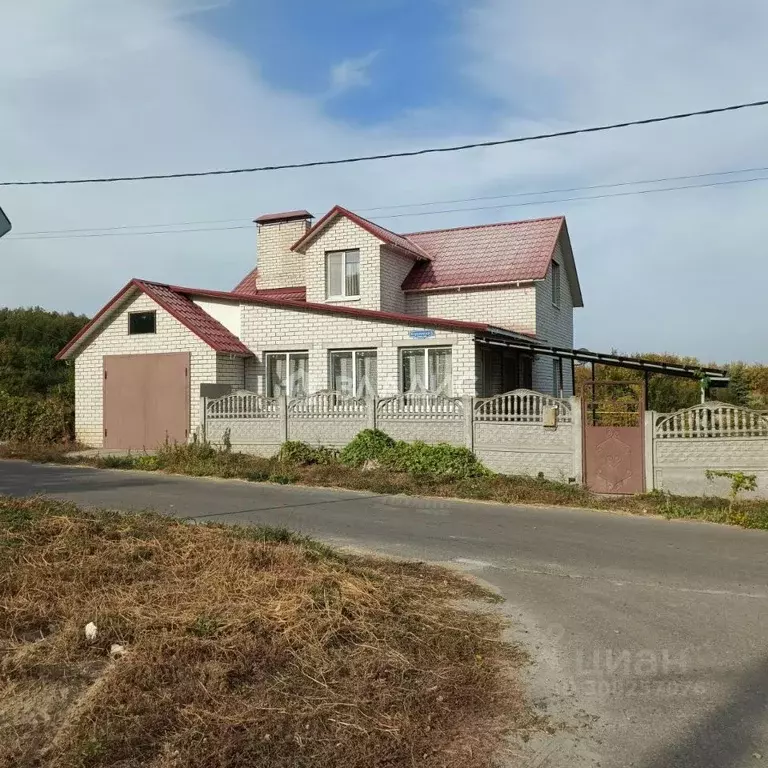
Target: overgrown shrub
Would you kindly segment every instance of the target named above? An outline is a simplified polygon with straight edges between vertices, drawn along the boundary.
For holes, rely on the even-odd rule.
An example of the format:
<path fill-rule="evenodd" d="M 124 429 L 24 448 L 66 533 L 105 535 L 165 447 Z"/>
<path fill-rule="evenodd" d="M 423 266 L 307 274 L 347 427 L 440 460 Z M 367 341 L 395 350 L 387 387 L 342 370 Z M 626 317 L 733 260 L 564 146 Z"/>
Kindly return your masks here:
<path fill-rule="evenodd" d="M 475 477 L 493 474 L 479 462 L 474 453 L 467 448 L 455 446 L 445 443 L 430 445 L 420 441 L 409 443 L 398 441 L 388 457 L 391 468 L 415 474 L 461 477 Z"/>
<path fill-rule="evenodd" d="M 286 441 L 282 445 L 278 455 L 279 462 L 298 465 L 306 465 L 319 464 L 324 465 L 336 463 L 339 459 L 339 454 L 338 450 L 326 447 L 315 447 L 300 441 Z"/>
<path fill-rule="evenodd" d="M 381 430 L 375 429 L 365 429 L 357 434 L 354 439 L 343 448 L 340 454 L 340 461 L 347 466 L 358 467 L 369 461 L 376 461 L 383 465 L 388 464 L 390 455 L 396 444 L 395 440 Z"/>
<path fill-rule="evenodd" d="M 148 471 L 154 471 L 160 469 L 160 461 L 157 456 L 145 454 L 138 454 L 134 460 L 134 467 L 139 470 Z"/>
<path fill-rule="evenodd" d="M 341 452 L 340 457 L 341 462 L 351 467 L 359 467 L 370 461 L 375 462 L 382 467 L 410 474 L 461 477 L 478 477 L 492 474 L 477 459 L 469 449 L 444 443 L 430 445 L 420 441 L 410 443 L 395 440 L 380 430 L 368 430 L 361 431 Z"/>
<path fill-rule="evenodd" d="M 60 397 L 40 398 L 12 396 L 4 392 L 0 392 L 0 441 L 11 441 L 33 443 L 54 443 L 70 441 L 74 438 L 74 405 L 69 401 Z"/>

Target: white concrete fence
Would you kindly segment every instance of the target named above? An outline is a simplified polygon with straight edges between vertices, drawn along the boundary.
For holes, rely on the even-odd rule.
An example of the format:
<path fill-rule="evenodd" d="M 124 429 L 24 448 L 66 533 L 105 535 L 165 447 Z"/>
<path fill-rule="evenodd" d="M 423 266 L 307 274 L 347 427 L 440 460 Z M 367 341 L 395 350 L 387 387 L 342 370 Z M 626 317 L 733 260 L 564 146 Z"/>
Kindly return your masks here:
<path fill-rule="evenodd" d="M 268 398 L 251 392 L 239 391 L 214 400 L 203 399 L 200 410 L 205 417 L 198 433 L 213 444 L 222 445 L 227 438 L 234 449 L 265 456 L 274 455 L 285 440 L 300 440 L 311 444 L 341 448 L 365 428 L 378 428 L 398 440 L 443 443 L 471 448 L 489 468 L 496 471 L 538 474 L 564 481 L 581 482 L 581 450 L 574 451 L 574 430 L 578 432 L 580 420 L 577 399 L 558 399 L 527 390 L 518 390 L 491 398 L 454 398 L 431 394 L 411 394 L 380 398 L 358 399 L 329 391 L 321 391 L 303 398 Z"/>
<path fill-rule="evenodd" d="M 726 478 L 718 478 L 712 481 L 706 479 L 706 470 L 740 471 L 757 476 L 757 491 L 749 495 L 768 498 L 768 418 L 759 412 L 719 402 L 709 402 L 670 414 L 646 413 L 645 431 L 646 487 L 678 494 L 703 495 L 728 495 L 730 481 Z"/>
<path fill-rule="evenodd" d="M 299 399 L 271 398 L 243 390 L 215 399 L 202 398 L 200 412 L 205 415 L 197 434 L 219 446 L 228 438 L 234 449 L 265 456 L 274 455 L 285 440 L 297 440 L 341 449 L 365 428 L 378 428 L 396 439 L 466 446 L 489 468 L 500 473 L 538 475 L 565 482 L 583 482 L 582 402 L 577 398 L 560 399 L 528 390 L 519 390 L 488 398 L 453 398 L 430 394 L 416 394 L 379 398 L 359 399 L 326 390 Z M 758 496 L 768 497 L 768 418 L 759 412 L 713 401 L 670 414 L 645 412 L 644 439 L 645 489 L 700 495 L 726 495 L 730 484 L 726 477 L 710 482 L 705 470 L 741 471 L 758 475 Z"/>

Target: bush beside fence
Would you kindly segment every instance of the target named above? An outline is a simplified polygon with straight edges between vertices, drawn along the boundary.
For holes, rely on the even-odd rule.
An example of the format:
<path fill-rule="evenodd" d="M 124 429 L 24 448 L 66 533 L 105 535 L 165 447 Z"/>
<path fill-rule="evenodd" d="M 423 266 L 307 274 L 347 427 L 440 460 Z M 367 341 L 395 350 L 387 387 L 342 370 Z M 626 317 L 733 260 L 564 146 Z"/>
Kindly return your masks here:
<path fill-rule="evenodd" d="M 0 391 L 0 441 L 12 441 L 38 443 L 50 443 L 70 441 L 74 436 L 74 406 L 70 401 L 63 398 L 40 398 L 13 396 Z"/>
<path fill-rule="evenodd" d="M 298 441 L 341 449 L 365 429 L 381 429 L 396 441 L 424 443 L 430 445 L 445 444 L 475 453 L 484 464 L 494 471 L 523 471 L 557 480 L 581 480 L 580 454 L 574 451 L 574 404 L 568 400 L 555 398 L 527 390 L 519 390 L 489 398 L 447 397 L 435 394 L 408 394 L 382 398 L 355 399 L 337 392 L 321 391 L 302 398 L 268 398 L 243 390 L 201 404 L 204 420 L 198 436 L 216 445 L 223 445 L 226 434 L 233 448 L 262 456 L 273 456 L 284 441 Z"/>

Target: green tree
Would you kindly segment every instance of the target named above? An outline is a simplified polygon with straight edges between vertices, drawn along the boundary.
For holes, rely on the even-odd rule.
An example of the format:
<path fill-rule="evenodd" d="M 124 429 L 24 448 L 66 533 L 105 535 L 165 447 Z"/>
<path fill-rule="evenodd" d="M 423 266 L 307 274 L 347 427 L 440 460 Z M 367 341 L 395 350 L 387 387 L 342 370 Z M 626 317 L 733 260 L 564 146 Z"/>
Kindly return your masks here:
<path fill-rule="evenodd" d="M 74 393 L 74 377 L 72 367 L 55 360 L 55 355 L 83 326 L 88 320 L 86 316 L 69 313 L 63 314 L 36 308 L 0 309 L 0 390 L 16 396 L 33 396 L 62 395 L 71 400 Z"/>
<path fill-rule="evenodd" d="M 728 373 L 730 380 L 728 387 L 723 389 L 718 389 L 715 394 L 716 399 L 739 406 L 746 407 L 751 407 L 753 399 L 746 373 L 746 367 L 744 363 L 738 362 L 731 364 L 728 368 Z"/>

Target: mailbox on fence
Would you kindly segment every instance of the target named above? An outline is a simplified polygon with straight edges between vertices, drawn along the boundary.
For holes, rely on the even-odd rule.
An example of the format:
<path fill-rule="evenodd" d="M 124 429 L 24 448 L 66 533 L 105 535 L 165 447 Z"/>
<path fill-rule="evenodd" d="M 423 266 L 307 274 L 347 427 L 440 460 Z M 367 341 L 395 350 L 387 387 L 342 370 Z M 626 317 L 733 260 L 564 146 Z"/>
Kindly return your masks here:
<path fill-rule="evenodd" d="M 545 406 L 542 410 L 542 419 L 544 427 L 555 428 L 557 427 L 558 419 L 558 409 L 556 405 L 554 406 Z"/>

